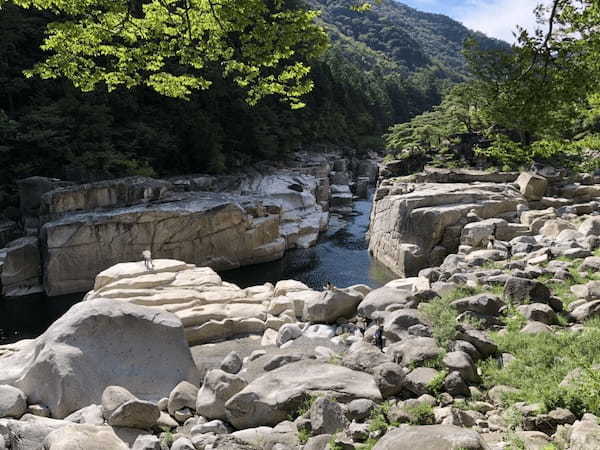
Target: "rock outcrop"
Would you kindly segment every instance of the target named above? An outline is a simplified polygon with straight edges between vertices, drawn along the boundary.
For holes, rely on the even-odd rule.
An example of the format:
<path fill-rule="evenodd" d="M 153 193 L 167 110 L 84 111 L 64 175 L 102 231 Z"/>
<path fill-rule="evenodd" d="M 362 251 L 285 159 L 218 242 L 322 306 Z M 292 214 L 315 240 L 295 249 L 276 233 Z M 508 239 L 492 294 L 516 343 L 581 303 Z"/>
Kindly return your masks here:
<path fill-rule="evenodd" d="M 496 217 L 505 213 L 513 212 L 524 200 L 516 189 L 508 185 L 485 183 L 476 184 L 456 183 L 425 183 L 423 184 L 382 182 L 376 193 L 369 231 L 369 250 L 373 256 L 395 272 L 403 276 L 414 276 L 420 269 L 441 263 L 448 254 L 455 253 L 458 249 L 463 228 L 468 222 L 467 216 L 471 211 L 483 218 Z"/>
<path fill-rule="evenodd" d="M 22 341 L 0 356 L 0 383 L 16 386 L 27 395 L 29 403 L 38 403 L 48 407 L 53 417 L 62 418 L 83 407 L 100 402 L 104 388 L 111 385 L 123 386 L 140 398 L 147 400 L 158 400 L 183 380 L 199 383 L 198 374 L 184 336 L 182 324 L 174 315 L 154 309 L 115 300 L 102 299 L 80 303 L 74 306 L 42 335 L 34 340 Z"/>
<path fill-rule="evenodd" d="M 41 291 L 39 277 L 43 274 L 43 289 L 50 296 L 82 292 L 91 288 L 95 274 L 120 262 L 138 259 L 142 251 L 149 249 L 156 258 L 175 258 L 220 271 L 277 260 L 289 249 L 310 247 L 316 243 L 320 233 L 328 227 L 329 211 L 350 212 L 359 177 L 362 197 L 368 193 L 368 184 L 375 181 L 377 170 L 375 162 L 342 159 L 338 153 L 317 155 L 300 155 L 286 167 L 260 164 L 239 174 L 219 177 L 206 175 L 181 176 L 168 180 L 134 177 L 77 185 L 54 179 L 35 177 L 19 182 L 23 219 L 29 236 L 27 246 L 17 241 L 0 254 L 6 253 L 3 273 L 5 295 L 24 295 Z M 15 247 L 26 250 L 27 255 L 20 255 Z"/>

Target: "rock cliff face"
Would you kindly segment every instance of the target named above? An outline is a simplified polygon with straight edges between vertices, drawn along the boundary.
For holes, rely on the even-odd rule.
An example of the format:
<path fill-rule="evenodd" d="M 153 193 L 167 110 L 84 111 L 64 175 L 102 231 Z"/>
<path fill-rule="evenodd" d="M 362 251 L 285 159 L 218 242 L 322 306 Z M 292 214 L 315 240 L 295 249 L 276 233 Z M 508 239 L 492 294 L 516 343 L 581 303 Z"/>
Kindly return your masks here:
<path fill-rule="evenodd" d="M 280 217 L 278 209 L 271 208 L 270 215 L 260 201 L 236 201 L 218 194 L 204 194 L 167 202 L 112 210 L 71 215 L 44 225 L 41 234 L 44 258 L 44 285 L 48 295 L 59 295 L 71 292 L 81 292 L 91 287 L 94 274 L 119 262 L 140 259 L 141 252 L 149 248 L 155 256 L 179 258 L 220 270 L 235 268 L 245 265 L 275 260 L 282 256 L 286 248 L 284 239 L 280 237 L 279 228 Z"/>
<path fill-rule="evenodd" d="M 272 261 L 281 258 L 287 249 L 311 247 L 328 225 L 329 211 L 346 212 L 351 210 L 353 197 L 352 190 L 358 195 L 366 195 L 369 183 L 376 178 L 377 166 L 373 161 L 344 160 L 337 154 L 312 155 L 300 155 L 285 166 L 259 165 L 239 174 L 219 177 L 206 175 L 184 176 L 163 180 L 135 177 L 78 185 L 70 185 L 59 180 L 36 177 L 20 182 L 23 218 L 28 234 L 27 241 L 10 242 L 0 253 L 0 271 L 4 295 L 16 296 L 44 290 L 51 296 L 87 291 L 92 287 L 95 274 L 117 263 L 140 259 L 141 251 L 150 250 L 156 258 L 175 258 L 221 270 Z"/>
<path fill-rule="evenodd" d="M 412 276 L 425 267 L 441 264 L 446 256 L 457 252 L 461 244 L 472 245 L 468 230 L 466 238 L 462 237 L 466 226 L 470 223 L 490 218 L 501 218 L 503 223 L 489 226 L 483 233 L 486 237 L 496 228 L 497 239 L 508 240 L 540 230 L 533 222 L 537 211 L 552 207 L 575 207 L 580 215 L 593 208 L 586 203 L 599 197 L 600 181 L 590 177 L 584 178 L 547 180 L 542 177 L 524 174 L 520 178 L 518 173 L 490 173 L 471 170 L 451 170 L 429 169 L 424 172 L 407 177 L 382 180 L 376 192 L 369 231 L 369 250 L 374 257 L 401 276 Z M 518 209 L 531 209 L 532 216 L 516 214 Z M 545 197 L 546 189 L 557 197 Z M 542 213 L 540 217 L 549 213 Z"/>

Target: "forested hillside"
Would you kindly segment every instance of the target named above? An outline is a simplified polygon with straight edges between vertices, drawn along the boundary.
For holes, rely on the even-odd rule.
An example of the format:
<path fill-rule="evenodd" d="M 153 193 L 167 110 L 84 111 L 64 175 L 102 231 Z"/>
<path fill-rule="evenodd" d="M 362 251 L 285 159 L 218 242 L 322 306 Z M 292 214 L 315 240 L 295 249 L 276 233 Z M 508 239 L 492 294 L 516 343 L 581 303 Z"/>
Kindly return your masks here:
<path fill-rule="evenodd" d="M 461 25 L 442 16 L 421 13 L 389 0 L 378 6 L 372 12 L 359 13 L 352 10 L 350 1 L 321 2 L 311 5 L 323 10 L 322 18 L 331 37 L 331 46 L 324 56 L 309 62 L 314 90 L 304 97 L 306 108 L 295 110 L 273 97 L 268 97 L 252 107 L 246 103 L 244 90 L 219 74 L 216 62 L 210 90 L 193 92 L 189 101 L 164 97 L 147 88 L 119 89 L 109 94 L 103 87 L 84 94 L 66 80 L 42 80 L 37 77 L 26 78 L 22 73 L 47 56 L 40 49 L 46 25 L 57 18 L 48 13 L 7 5 L 0 9 L 0 181 L 0 208 L 15 203 L 14 180 L 26 176 L 43 175 L 75 180 L 87 180 L 135 174 L 164 175 L 185 172 L 220 172 L 243 166 L 252 160 L 280 157 L 302 145 L 321 143 L 367 148 L 379 145 L 381 134 L 392 124 L 406 121 L 439 103 L 441 90 L 450 82 L 460 80 L 464 75 L 464 62 L 460 54 L 461 43 L 470 33 Z M 494 41 L 484 39 L 484 45 L 496 45 Z"/>

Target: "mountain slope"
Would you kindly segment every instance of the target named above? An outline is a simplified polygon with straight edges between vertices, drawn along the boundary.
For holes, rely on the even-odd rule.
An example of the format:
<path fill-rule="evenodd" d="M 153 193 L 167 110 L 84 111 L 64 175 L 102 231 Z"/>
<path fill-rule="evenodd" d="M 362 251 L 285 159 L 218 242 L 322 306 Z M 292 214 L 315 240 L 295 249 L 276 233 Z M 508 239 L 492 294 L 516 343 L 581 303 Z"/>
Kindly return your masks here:
<path fill-rule="evenodd" d="M 364 58 L 364 53 L 369 51 L 380 56 L 380 68 L 395 71 L 399 70 L 404 76 L 410 76 L 426 68 L 436 67 L 442 70 L 438 76 L 458 81 L 467 75 L 466 62 L 461 53 L 465 39 L 472 37 L 476 38 L 484 48 L 498 48 L 509 47 L 506 43 L 470 30 L 460 23 L 444 15 L 425 13 L 393 0 L 384 0 L 369 11 L 357 12 L 350 8 L 354 0 L 308 0 L 308 4 L 313 8 L 321 11 L 321 18 L 328 29 L 335 46 L 345 49 L 345 55 L 366 69 L 372 67 L 368 58 Z"/>

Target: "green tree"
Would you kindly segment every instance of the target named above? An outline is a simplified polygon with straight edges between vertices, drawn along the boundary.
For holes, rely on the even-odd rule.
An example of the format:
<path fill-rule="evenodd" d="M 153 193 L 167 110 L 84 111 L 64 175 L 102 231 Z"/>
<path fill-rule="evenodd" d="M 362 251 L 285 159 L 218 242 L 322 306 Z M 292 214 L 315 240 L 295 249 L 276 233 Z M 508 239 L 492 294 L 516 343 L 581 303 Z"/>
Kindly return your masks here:
<path fill-rule="evenodd" d="M 294 107 L 304 106 L 299 99 L 313 88 L 308 76 L 310 69 L 304 60 L 321 54 L 327 46 L 326 33 L 314 21 L 317 13 L 306 9 L 295 1 L 278 0 L 102 0 L 0 0 L 0 7 L 9 1 L 24 8 L 36 8 L 57 13 L 57 19 L 48 25 L 43 49 L 50 55 L 28 72 L 46 78 L 67 77 L 82 91 L 92 91 L 101 82 L 111 91 L 120 86 L 131 87 L 145 85 L 166 96 L 188 99 L 191 91 L 208 89 L 213 82 L 207 73 L 211 67 L 218 66 L 222 75 L 233 79 L 236 84 L 246 89 L 248 103 L 254 104 L 264 97 L 275 93 Z"/>

